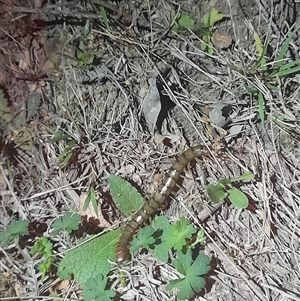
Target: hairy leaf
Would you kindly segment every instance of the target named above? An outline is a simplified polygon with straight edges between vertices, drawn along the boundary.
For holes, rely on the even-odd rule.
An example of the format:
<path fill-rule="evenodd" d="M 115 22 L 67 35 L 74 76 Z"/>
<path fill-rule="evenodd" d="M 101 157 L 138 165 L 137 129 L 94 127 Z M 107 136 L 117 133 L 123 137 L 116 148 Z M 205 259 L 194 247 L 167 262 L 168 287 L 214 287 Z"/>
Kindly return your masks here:
<path fill-rule="evenodd" d="M 143 197 L 140 194 L 135 187 L 134 187 L 128 182 L 122 178 L 118 176 L 114 175 L 110 175 L 109 180 L 109 184 L 112 196 L 117 208 L 127 216 L 131 215 L 135 211 L 143 205 L 144 201 Z"/>

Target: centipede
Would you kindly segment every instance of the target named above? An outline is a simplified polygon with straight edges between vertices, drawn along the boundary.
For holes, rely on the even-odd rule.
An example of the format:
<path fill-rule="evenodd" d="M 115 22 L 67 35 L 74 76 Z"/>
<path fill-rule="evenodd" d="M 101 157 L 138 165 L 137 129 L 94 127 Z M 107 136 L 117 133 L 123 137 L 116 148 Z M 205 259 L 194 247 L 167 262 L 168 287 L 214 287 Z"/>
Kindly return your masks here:
<path fill-rule="evenodd" d="M 201 145 L 197 145 L 189 148 L 176 158 L 158 188 L 154 193 L 134 215 L 125 227 L 120 237 L 116 247 L 116 262 L 119 264 L 129 261 L 131 257 L 129 249 L 130 243 L 134 236 L 142 226 L 147 224 L 161 209 L 166 207 L 169 198 L 180 176 L 189 163 L 197 157 L 201 159 L 210 155 L 210 152 L 207 146 Z"/>

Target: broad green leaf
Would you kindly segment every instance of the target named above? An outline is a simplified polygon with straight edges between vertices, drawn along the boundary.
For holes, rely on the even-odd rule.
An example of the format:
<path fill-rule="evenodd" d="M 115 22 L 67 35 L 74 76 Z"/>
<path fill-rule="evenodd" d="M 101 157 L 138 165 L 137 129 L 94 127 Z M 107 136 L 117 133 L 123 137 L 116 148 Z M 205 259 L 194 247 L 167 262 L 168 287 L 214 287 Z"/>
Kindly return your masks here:
<path fill-rule="evenodd" d="M 151 225 L 155 230 L 162 229 L 164 231 L 171 225 L 169 219 L 165 216 L 156 216 L 152 222 Z"/>
<path fill-rule="evenodd" d="M 135 187 L 133 187 L 130 183 L 118 176 L 114 175 L 110 175 L 109 180 L 109 184 L 112 197 L 118 209 L 127 216 L 130 216 L 134 212 L 140 208 L 144 203 L 144 199 L 140 194 Z"/>
<path fill-rule="evenodd" d="M 209 14 L 209 22 L 210 26 L 214 25 L 217 22 L 221 20 L 225 17 L 225 15 L 220 13 L 214 8 L 213 7 Z"/>
<path fill-rule="evenodd" d="M 165 263 L 168 261 L 169 255 L 169 248 L 168 248 L 166 243 L 167 237 L 167 230 L 171 225 L 167 217 L 165 216 L 158 216 L 151 222 L 152 227 L 156 230 L 161 230 L 162 232 L 161 236 L 157 238 L 160 240 L 160 243 L 155 245 L 155 247 L 152 251 L 153 256 L 160 261 Z"/>
<path fill-rule="evenodd" d="M 220 202 L 224 200 L 228 195 L 228 193 L 226 190 L 224 185 L 220 183 L 215 184 L 217 185 L 209 184 L 207 185 L 206 190 L 211 200 L 211 201 L 216 202 Z"/>
<path fill-rule="evenodd" d="M 69 212 L 62 217 L 56 218 L 53 224 L 53 229 L 51 233 L 51 234 L 55 236 L 56 235 L 62 230 L 65 230 L 70 233 L 71 232 L 78 229 L 81 218 L 82 217 L 78 214 L 71 212 Z"/>
<path fill-rule="evenodd" d="M 178 21 L 179 24 L 182 28 L 187 30 L 188 29 L 192 29 L 194 25 L 194 21 L 189 15 L 182 13 Z"/>
<path fill-rule="evenodd" d="M 4 247 L 8 246 L 11 240 L 18 237 L 18 236 L 25 235 L 29 234 L 28 225 L 29 225 L 29 221 L 27 220 L 21 220 L 17 221 L 13 221 L 7 226 L 6 230 L 0 233 L 0 241 L 2 241 Z"/>
<path fill-rule="evenodd" d="M 228 198 L 235 207 L 243 209 L 247 208 L 249 203 L 248 200 L 247 196 L 241 191 L 234 187 L 231 189 L 230 189 Z"/>
<path fill-rule="evenodd" d="M 166 289 L 170 290 L 174 288 L 179 288 L 178 299 L 183 300 L 193 297 L 195 293 L 199 293 L 203 289 L 205 285 L 205 279 L 201 276 L 207 273 L 210 269 L 210 261 L 209 257 L 202 253 L 198 255 L 194 263 L 192 260 L 191 250 L 188 250 L 186 254 L 178 253 L 178 259 L 173 261 L 173 265 L 184 277 L 176 280 L 172 280 L 167 284 Z"/>
<path fill-rule="evenodd" d="M 108 260 L 115 261 L 115 250 L 117 241 L 122 231 L 121 229 L 117 229 L 104 234 L 73 249 L 65 253 L 65 257 L 59 264 L 59 273 L 60 277 L 68 277 L 68 274 L 73 274 L 78 283 L 83 287 L 90 278 L 97 277 L 99 273 L 106 275 L 111 270 L 112 265 Z"/>
<path fill-rule="evenodd" d="M 167 263 L 169 258 L 169 250 L 164 242 L 160 242 L 162 243 L 157 244 L 153 250 L 151 252 L 156 259 L 164 263 Z"/>

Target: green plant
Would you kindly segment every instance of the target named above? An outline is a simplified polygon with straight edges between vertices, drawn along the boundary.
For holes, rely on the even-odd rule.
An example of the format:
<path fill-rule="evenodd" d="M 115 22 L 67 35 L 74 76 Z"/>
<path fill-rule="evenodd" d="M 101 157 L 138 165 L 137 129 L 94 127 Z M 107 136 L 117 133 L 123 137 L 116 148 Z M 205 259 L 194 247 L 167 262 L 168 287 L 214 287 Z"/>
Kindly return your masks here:
<path fill-rule="evenodd" d="M 95 191 L 93 187 L 91 187 L 88 192 L 88 194 L 85 200 L 83 207 L 83 211 L 86 211 L 90 203 L 92 203 L 93 208 L 96 215 L 99 219 L 98 206 Z"/>
<path fill-rule="evenodd" d="M 186 254 L 178 253 L 177 259 L 172 262 L 173 266 L 184 276 L 180 279 L 170 280 L 166 287 L 167 290 L 170 290 L 174 288 L 179 288 L 178 299 L 180 300 L 184 300 L 193 296 L 198 293 L 204 288 L 205 284 L 205 280 L 202 276 L 206 274 L 210 269 L 210 260 L 208 256 L 202 253 L 199 254 L 195 260 L 192 260 L 192 253 L 189 249 Z"/>
<path fill-rule="evenodd" d="M 173 10 L 171 10 L 171 23 L 173 24 L 171 28 L 172 30 L 173 31 L 177 33 L 185 33 L 189 30 L 192 30 L 194 27 L 194 20 L 188 15 L 184 13 L 181 12 L 180 11 L 176 17 L 176 12 Z"/>
<path fill-rule="evenodd" d="M 114 175 L 110 175 L 109 180 L 109 185 L 113 200 L 118 208 L 121 212 L 128 216 L 138 209 L 144 203 L 144 199 L 134 186 L 133 187 L 130 183 L 118 176 Z"/>
<path fill-rule="evenodd" d="M 258 76 L 261 81 L 269 91 L 268 92 L 274 93 L 278 93 L 279 90 L 277 82 L 277 78 L 286 77 L 286 76 L 300 72 L 300 59 L 294 60 L 290 60 L 286 58 L 286 55 L 291 41 L 300 27 L 298 26 L 292 31 L 282 45 L 277 57 L 273 61 L 268 61 L 267 57 L 266 57 L 268 45 L 268 40 L 263 44 L 259 36 L 255 33 L 254 35 L 256 50 L 259 56 L 258 60 L 253 66 L 250 70 L 250 77 Z M 265 96 L 266 92 L 263 91 L 251 83 L 246 88 L 246 93 L 257 94 L 258 100 L 259 115 L 262 122 L 264 122 L 266 118 L 272 120 L 280 126 L 284 126 L 285 118 L 281 116 L 275 118 L 268 114 L 266 107 L 267 99 Z"/>
<path fill-rule="evenodd" d="M 210 198 L 213 202 L 220 202 L 227 198 L 231 201 L 232 204 L 238 208 L 242 208 L 243 209 L 248 207 L 248 199 L 246 195 L 241 191 L 234 187 L 232 183 L 239 181 L 253 179 L 253 174 L 249 172 L 246 172 L 246 173 L 239 177 L 238 177 L 231 179 L 220 179 L 216 185 L 210 184 L 208 184 L 206 189 L 208 194 Z"/>
<path fill-rule="evenodd" d="M 111 290 L 105 290 L 107 283 L 107 278 L 105 277 L 100 273 L 95 277 L 91 278 L 85 283 L 84 298 L 85 301 L 110 301 L 116 294 L 116 292 Z"/>
<path fill-rule="evenodd" d="M 225 15 L 220 13 L 214 8 L 212 8 L 210 12 L 206 13 L 201 20 L 200 27 L 200 35 L 204 41 L 205 42 L 201 43 L 201 49 L 211 55 L 213 54 L 213 44 L 211 38 L 212 38 L 213 28 L 216 23 L 220 21 L 226 17 Z"/>
<path fill-rule="evenodd" d="M 77 58 L 78 62 L 78 66 L 81 67 L 87 64 L 92 64 L 94 60 L 94 55 L 93 55 L 86 51 L 82 51 L 78 53 Z"/>
<path fill-rule="evenodd" d="M 58 132 L 51 129 L 52 128 L 47 128 L 47 129 L 54 137 L 50 139 L 47 140 L 46 143 L 52 143 L 62 141 L 64 141 L 66 145 L 65 149 L 59 154 L 58 159 L 60 163 L 61 168 L 66 167 L 70 162 L 78 146 L 78 142 L 74 138 L 69 135 L 64 135 Z"/>
<path fill-rule="evenodd" d="M 205 281 L 200 275 L 206 274 L 210 268 L 209 264 L 210 260 L 206 255 L 200 253 L 196 258 L 194 262 L 191 259 L 191 250 L 198 242 L 202 243 L 205 239 L 202 229 L 196 236 L 196 240 L 193 244 L 193 237 L 197 230 L 190 224 L 186 218 L 180 218 L 175 224 L 171 224 L 165 216 L 155 217 L 150 225 L 140 230 L 137 235 L 132 241 L 130 248 L 130 252 L 136 252 L 140 247 L 148 250 L 160 261 L 166 263 L 175 256 L 179 259 L 174 261 L 174 266 L 184 277 L 178 280 L 170 281 L 168 289 L 178 287 L 180 291 L 178 298 L 183 299 L 189 298 L 202 289 L 205 285 Z M 132 209 L 137 210 L 141 205 L 142 198 L 135 188 L 121 178 L 116 176 L 110 176 L 110 186 L 113 197 L 116 196 L 115 202 L 118 208 L 121 210 L 120 206 L 130 214 Z M 134 198 L 138 198 L 134 208 L 128 208 L 127 200 L 132 200 L 129 202 L 135 202 Z M 184 262 L 183 268 L 180 268 L 180 262 Z M 197 281 L 191 283 L 192 278 Z M 170 254 L 170 250 L 176 251 Z M 201 268 L 198 267 L 200 263 Z M 126 204 L 124 208 L 124 203 Z"/>
<path fill-rule="evenodd" d="M 58 269 L 60 278 L 65 279 L 71 279 L 72 274 L 82 288 L 85 288 L 85 284 L 89 279 L 98 277 L 99 273 L 106 277 L 113 265 L 110 261 L 114 261 L 115 257 L 115 246 L 122 230 L 114 230 L 88 241 L 83 242 L 78 246 L 66 252 L 63 260 L 59 263 L 59 267 Z"/>
<path fill-rule="evenodd" d="M 53 228 L 51 232 L 51 234 L 55 236 L 62 230 L 64 230 L 68 232 L 69 233 L 73 231 L 74 230 L 78 230 L 79 227 L 79 223 L 81 219 L 81 216 L 78 214 L 72 212 L 68 212 L 63 216 L 55 219 L 55 220 L 53 224 Z"/>
<path fill-rule="evenodd" d="M 30 252 L 32 255 L 39 254 L 43 256 L 44 258 L 43 262 L 38 265 L 38 269 L 42 272 L 42 280 L 44 279 L 45 275 L 49 272 L 50 268 L 53 263 L 55 258 L 52 251 L 53 247 L 53 244 L 45 237 L 40 237 L 35 243 L 33 247 Z"/>
<path fill-rule="evenodd" d="M 0 241 L 2 241 L 4 247 L 8 246 L 11 241 L 11 240 L 15 239 L 15 240 L 20 236 L 29 234 L 28 225 L 29 225 L 29 221 L 27 220 L 20 220 L 18 221 L 13 221 L 7 226 L 6 230 L 0 233 Z"/>

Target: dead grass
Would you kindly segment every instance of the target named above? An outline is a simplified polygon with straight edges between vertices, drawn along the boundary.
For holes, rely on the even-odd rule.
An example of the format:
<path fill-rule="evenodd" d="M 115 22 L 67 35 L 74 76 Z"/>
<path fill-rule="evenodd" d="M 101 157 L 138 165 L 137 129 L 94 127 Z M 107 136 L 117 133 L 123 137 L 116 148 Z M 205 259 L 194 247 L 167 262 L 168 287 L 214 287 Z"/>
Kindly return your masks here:
<path fill-rule="evenodd" d="M 110 174 L 116 174 L 135 182 L 141 191 L 148 195 L 152 193 L 155 176 L 166 171 L 176 156 L 190 145 L 201 143 L 219 145 L 217 133 L 223 132 L 209 122 L 209 112 L 219 103 L 230 105 L 233 109 L 231 122 L 222 141 L 222 151 L 187 171 L 181 188 L 165 214 L 172 220 L 185 215 L 197 226 L 205 229 L 207 240 L 205 251 L 212 259 L 212 268 L 205 290 L 194 300 L 300 300 L 299 206 L 300 202 L 299 169 L 300 170 L 299 129 L 299 74 L 277 81 L 280 92 L 271 92 L 258 72 L 251 77 L 247 71 L 257 60 L 252 26 L 261 38 L 271 36 L 270 45 L 276 54 L 286 36 L 279 27 L 283 17 L 274 8 L 272 20 L 258 0 L 248 18 L 236 12 L 238 7 L 216 3 L 217 9 L 229 15 L 229 20 L 218 25 L 236 41 L 229 50 L 217 50 L 210 56 L 200 50 L 201 38 L 193 33 L 179 36 L 168 32 L 171 3 L 164 1 L 144 2 L 137 8 L 124 3 L 123 14 L 119 19 L 107 8 L 112 30 L 106 30 L 101 21 L 94 21 L 92 30 L 84 42 L 82 35 L 84 23 L 77 25 L 57 25 L 48 33 L 59 45 L 51 48 L 53 82 L 48 85 L 49 121 L 40 124 L 35 145 L 28 153 L 18 149 L 17 164 L 11 165 L 5 156 L 1 163 L 3 229 L 12 219 L 7 208 L 30 220 L 46 225 L 46 231 L 35 225 L 33 239 L 40 235 L 49 236 L 48 229 L 55 218 L 68 211 L 81 211 L 80 198 L 94 185 L 97 194 L 99 209 L 106 220 L 99 226 L 116 225 L 121 219 L 109 196 L 108 178 Z M 1 271 L 9 271 L 20 285 L 23 299 L 50 299 L 55 293 L 61 298 L 82 298 L 80 289 L 72 282 L 64 286 L 55 282 L 55 274 L 47 276 L 43 283 L 37 265 L 40 259 L 29 254 L 30 236 L 23 249 L 12 243 L 7 249 L 1 248 Z M 159 263 L 145 254 L 136 254 L 129 268 L 124 268 L 129 281 L 124 288 L 120 288 L 118 275 L 111 275 L 112 288 L 122 290 L 124 300 L 176 300 L 176 293 L 165 291 L 163 283 L 180 275 L 168 265 Z M 255 180 L 243 184 L 240 189 L 246 194 L 256 210 L 240 210 L 226 203 L 219 208 L 211 208 L 204 187 L 207 183 L 216 183 L 219 178 L 232 178 L 240 175 L 249 170 L 255 175 Z M 162 93 L 176 104 L 175 108 L 167 112 L 163 120 L 160 133 L 149 133 L 142 113 L 143 101 L 148 92 L 148 79 L 154 75 L 163 86 Z M 80 81 L 81 76 L 87 72 L 89 65 L 82 69 L 76 67 L 76 59 L 68 54 L 87 50 L 97 58 L 98 66 L 104 65 L 111 71 L 105 79 L 88 85 Z M 281 127 L 269 119 L 263 125 L 259 120 L 256 94 L 245 93 L 245 86 L 251 84 L 266 95 L 269 118 L 284 117 L 287 125 Z M 56 256 L 61 257 L 64 250 L 77 244 L 77 240 L 61 235 L 54 238 Z M 46 142 L 54 136 L 46 128 L 70 137 L 69 141 Z M 299 53 L 299 34 L 293 41 L 290 53 Z M 69 147 L 70 159 L 63 164 L 58 156 Z M 183 3 L 183 7 L 199 18 L 204 14 Z M 79 14 L 84 10 L 78 3 L 76 8 Z M 121 23 L 129 20 L 127 15 L 132 15 L 130 24 Z M 95 16 L 91 6 L 85 9 Z M 70 147 L 71 137 L 76 143 Z M 289 7 L 284 5 L 287 16 Z"/>

